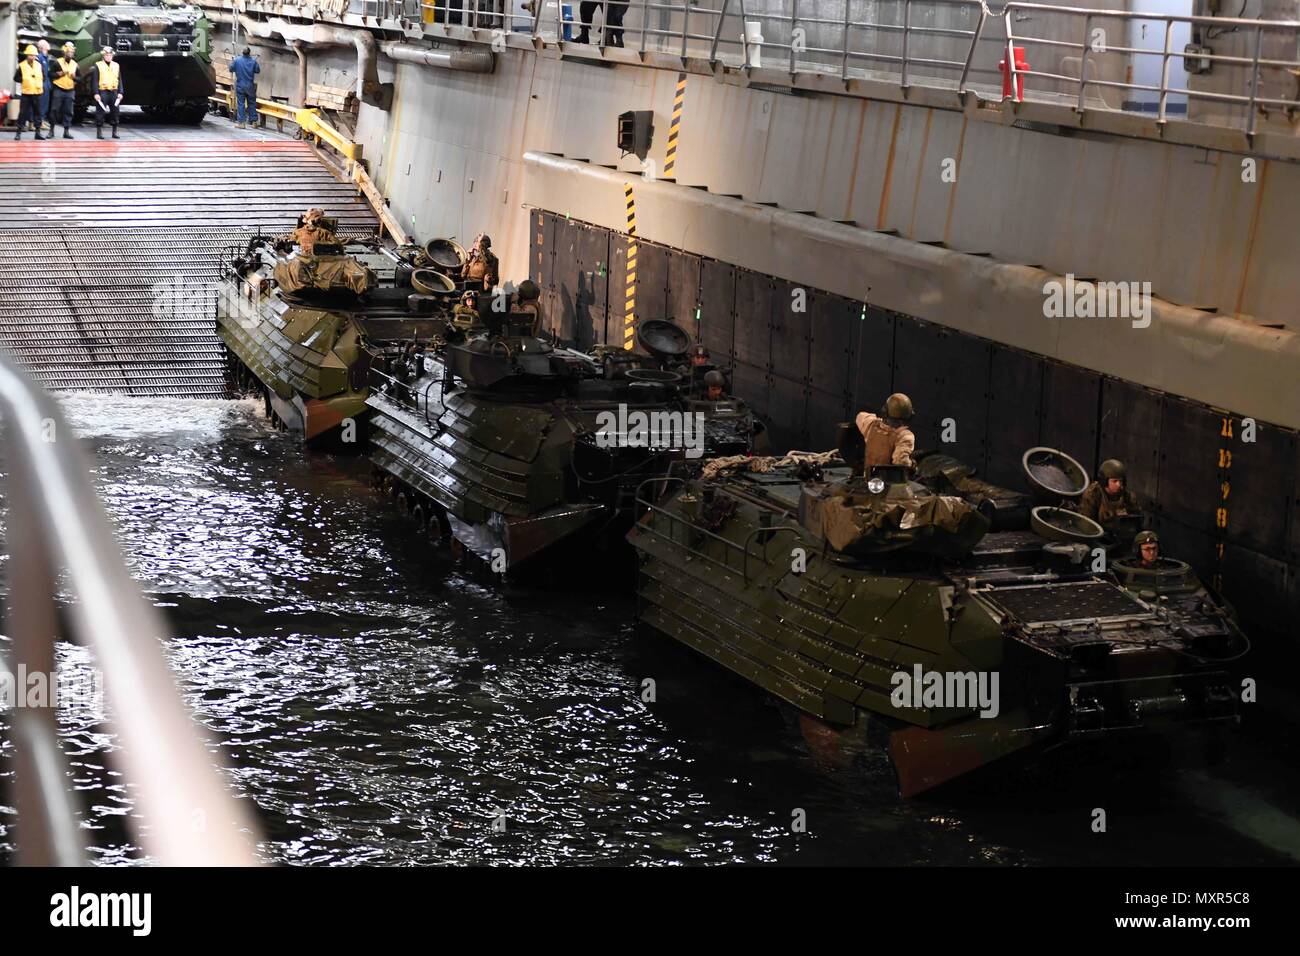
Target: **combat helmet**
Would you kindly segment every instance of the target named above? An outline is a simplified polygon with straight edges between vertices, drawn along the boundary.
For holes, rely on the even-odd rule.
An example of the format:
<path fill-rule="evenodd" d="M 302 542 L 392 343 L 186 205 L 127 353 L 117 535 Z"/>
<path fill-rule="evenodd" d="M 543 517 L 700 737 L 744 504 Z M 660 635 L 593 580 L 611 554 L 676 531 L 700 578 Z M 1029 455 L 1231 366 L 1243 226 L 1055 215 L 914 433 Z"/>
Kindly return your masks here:
<path fill-rule="evenodd" d="M 1140 552 L 1141 547 L 1146 544 L 1154 544 L 1159 545 L 1159 539 L 1157 533 L 1149 531 L 1143 531 L 1137 534 L 1134 539 L 1134 546 L 1135 552 Z"/>
<path fill-rule="evenodd" d="M 909 422 L 914 415 L 912 400 L 905 393 L 894 393 L 887 398 L 882 409 L 882 416 L 889 420 L 901 423 Z"/>
<path fill-rule="evenodd" d="M 721 371 L 714 369 L 706 373 L 703 379 L 704 383 L 707 388 L 713 388 L 724 389 L 726 382 L 725 377 Z"/>
<path fill-rule="evenodd" d="M 1126 479 L 1126 467 L 1122 461 L 1115 459 L 1108 459 L 1102 463 L 1099 470 L 1100 476 L 1104 479 L 1118 479 L 1122 480 Z"/>
<path fill-rule="evenodd" d="M 530 279 L 526 279 L 520 283 L 517 289 L 517 295 L 520 302 L 525 302 L 539 299 L 540 295 L 540 290 L 536 283 Z"/>

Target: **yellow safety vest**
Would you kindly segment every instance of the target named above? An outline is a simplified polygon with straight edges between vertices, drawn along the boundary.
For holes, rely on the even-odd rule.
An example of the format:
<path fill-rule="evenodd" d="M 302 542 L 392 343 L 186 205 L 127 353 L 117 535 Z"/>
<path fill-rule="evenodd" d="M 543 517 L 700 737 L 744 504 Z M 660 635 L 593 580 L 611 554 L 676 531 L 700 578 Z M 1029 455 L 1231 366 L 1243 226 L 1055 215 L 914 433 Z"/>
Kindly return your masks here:
<path fill-rule="evenodd" d="M 25 96 L 42 94 L 44 90 L 44 70 L 39 61 L 29 62 L 24 60 L 20 63 L 21 77 L 21 94 Z"/>
<path fill-rule="evenodd" d="M 120 72 L 118 63 L 114 62 L 110 64 L 100 60 L 96 65 L 98 72 L 98 87 L 100 91 L 114 91 L 118 89 Z"/>
<path fill-rule="evenodd" d="M 74 60 L 68 60 L 61 57 L 57 61 L 63 72 L 61 76 L 53 80 L 53 84 L 57 87 L 63 90 L 72 90 L 75 86 L 75 76 L 77 69 L 77 62 Z"/>

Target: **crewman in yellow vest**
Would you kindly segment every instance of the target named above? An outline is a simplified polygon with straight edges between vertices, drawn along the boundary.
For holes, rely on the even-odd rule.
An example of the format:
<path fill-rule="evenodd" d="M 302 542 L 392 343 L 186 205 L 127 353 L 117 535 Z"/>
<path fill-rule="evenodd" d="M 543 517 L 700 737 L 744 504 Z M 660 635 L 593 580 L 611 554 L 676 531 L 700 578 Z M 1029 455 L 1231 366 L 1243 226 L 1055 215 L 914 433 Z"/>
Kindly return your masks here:
<path fill-rule="evenodd" d="M 98 139 L 103 139 L 104 115 L 108 115 L 112 128 L 112 138 L 118 138 L 119 110 L 124 90 L 120 68 L 113 60 L 114 50 L 110 47 L 103 47 L 101 61 L 95 63 L 95 69 L 90 72 L 90 86 L 96 106 L 96 126 Z"/>
<path fill-rule="evenodd" d="M 75 43 L 68 42 L 63 45 L 63 54 L 51 62 L 50 71 L 53 93 L 51 124 L 51 135 L 55 126 L 61 123 L 64 129 L 63 138 L 71 138 L 70 127 L 74 118 L 76 93 L 75 89 L 78 72 L 78 66 L 75 56 Z"/>
<path fill-rule="evenodd" d="M 40 140 L 45 138 L 42 134 L 44 119 L 42 111 L 42 98 L 45 91 L 45 67 L 38 61 L 36 45 L 28 45 L 24 51 L 25 59 L 20 62 L 14 74 L 14 81 L 20 84 L 20 110 L 15 140 L 19 139 L 26 123 L 30 121 L 34 129 L 35 139 Z"/>

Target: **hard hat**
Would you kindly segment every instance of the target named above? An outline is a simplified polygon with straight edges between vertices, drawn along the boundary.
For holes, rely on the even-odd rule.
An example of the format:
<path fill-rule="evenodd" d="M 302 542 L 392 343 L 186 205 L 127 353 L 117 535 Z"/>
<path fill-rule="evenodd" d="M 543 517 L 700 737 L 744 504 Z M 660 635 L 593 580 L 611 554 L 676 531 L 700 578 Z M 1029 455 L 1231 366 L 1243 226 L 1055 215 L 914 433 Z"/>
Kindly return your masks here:
<path fill-rule="evenodd" d="M 1135 536 L 1134 541 L 1134 545 L 1135 549 L 1139 549 L 1146 544 L 1159 544 L 1159 540 L 1157 534 L 1152 531 L 1142 531 Z"/>
<path fill-rule="evenodd" d="M 72 41 L 68 41 L 63 44 L 62 48 L 65 50 L 70 50 L 75 51 L 76 45 Z"/>
<path fill-rule="evenodd" d="M 538 299 L 540 295 L 540 290 L 536 284 L 530 279 L 526 279 L 519 284 L 517 291 L 520 301 L 528 301 Z"/>
<path fill-rule="evenodd" d="M 109 46 L 106 46 L 101 49 L 101 54 L 104 55 L 112 54 L 114 52 L 113 48 Z"/>
<path fill-rule="evenodd" d="M 36 45 L 29 44 L 24 51 L 24 56 L 32 56 L 37 55 L 38 51 Z"/>
<path fill-rule="evenodd" d="M 1126 479 L 1126 468 L 1122 461 L 1115 459 L 1108 459 L 1102 463 L 1099 470 L 1102 478 L 1109 479 Z"/>
<path fill-rule="evenodd" d="M 715 369 L 706 373 L 704 377 L 705 386 L 722 388 L 725 387 L 725 377 L 722 372 Z"/>
<path fill-rule="evenodd" d="M 913 406 L 911 400 L 905 393 L 894 393 L 888 397 L 884 405 L 883 412 L 885 417 L 904 422 L 910 421 L 913 416 Z"/>

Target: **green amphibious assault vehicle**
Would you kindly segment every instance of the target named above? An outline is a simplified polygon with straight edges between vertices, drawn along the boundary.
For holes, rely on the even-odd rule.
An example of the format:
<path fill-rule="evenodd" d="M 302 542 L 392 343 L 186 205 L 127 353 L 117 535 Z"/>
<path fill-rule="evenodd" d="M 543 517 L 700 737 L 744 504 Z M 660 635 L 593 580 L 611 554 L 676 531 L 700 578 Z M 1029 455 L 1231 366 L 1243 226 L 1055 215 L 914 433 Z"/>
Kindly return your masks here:
<path fill-rule="evenodd" d="M 806 737 L 841 758 L 886 751 L 904 797 L 916 794 L 1005 757 L 1086 739 L 1143 738 L 1182 727 L 1236 724 L 1239 700 L 1227 666 L 1249 648 L 1231 615 L 1179 561 L 1146 571 L 1127 558 L 1104 563 L 1098 526 L 1022 494 L 985 484 L 960 462 L 938 454 L 920 455 L 915 475 L 894 467 L 854 474 L 841 462 L 862 460 L 845 450 L 843 459 L 755 461 L 705 470 L 699 479 L 645 484 L 638 496 L 643 515 L 628 536 L 640 559 L 638 610 L 640 621 L 683 642 L 798 709 Z"/>
<path fill-rule="evenodd" d="M 370 397 L 372 456 L 380 481 L 421 525 L 444 531 L 500 573 L 538 570 L 540 554 L 555 557 L 560 549 L 578 555 L 573 563 L 550 560 L 546 569 L 580 569 L 572 580 L 589 582 L 601 572 L 631 576 L 631 555 L 623 540 L 632 519 L 635 490 L 645 480 L 664 476 L 718 454 L 744 454 L 765 441 L 765 428 L 743 402 L 704 385 L 709 370 L 689 364 L 690 336 L 669 322 L 649 321 L 638 330 L 644 354 L 603 346 L 591 352 L 576 351 L 530 335 L 531 312 L 496 318 L 487 308 L 459 335 L 452 333 L 437 356 L 423 355 L 376 370 Z"/>
<path fill-rule="evenodd" d="M 47 4 L 31 4 L 19 32 L 20 44 L 46 38 L 52 45 L 52 55 L 60 55 L 64 42 L 74 42 L 80 75 L 78 111 L 88 109 L 92 101 L 86 80 L 105 47 L 113 47 L 122 70 L 126 104 L 141 106 L 146 114 L 184 123 L 200 123 L 207 111 L 208 97 L 216 91 L 210 44 L 212 27 L 200 7 L 168 0 L 138 0 L 128 3 L 101 3 L 96 0 L 55 0 Z"/>
<path fill-rule="evenodd" d="M 237 390 L 261 392 L 269 415 L 283 427 L 302 435 L 305 441 L 319 446 L 347 442 L 356 450 L 364 448 L 361 430 L 367 411 L 368 379 L 371 362 L 393 361 L 413 341 L 431 341 L 442 333 L 446 322 L 436 314 L 436 297 L 418 295 L 403 281 L 404 265 L 398 256 L 375 239 L 337 241 L 335 219 L 317 220 L 333 242 L 316 242 L 309 256 L 289 238 L 252 237 L 244 247 L 227 249 L 221 260 L 223 280 L 217 306 L 217 331 L 229 351 L 231 381 Z"/>

